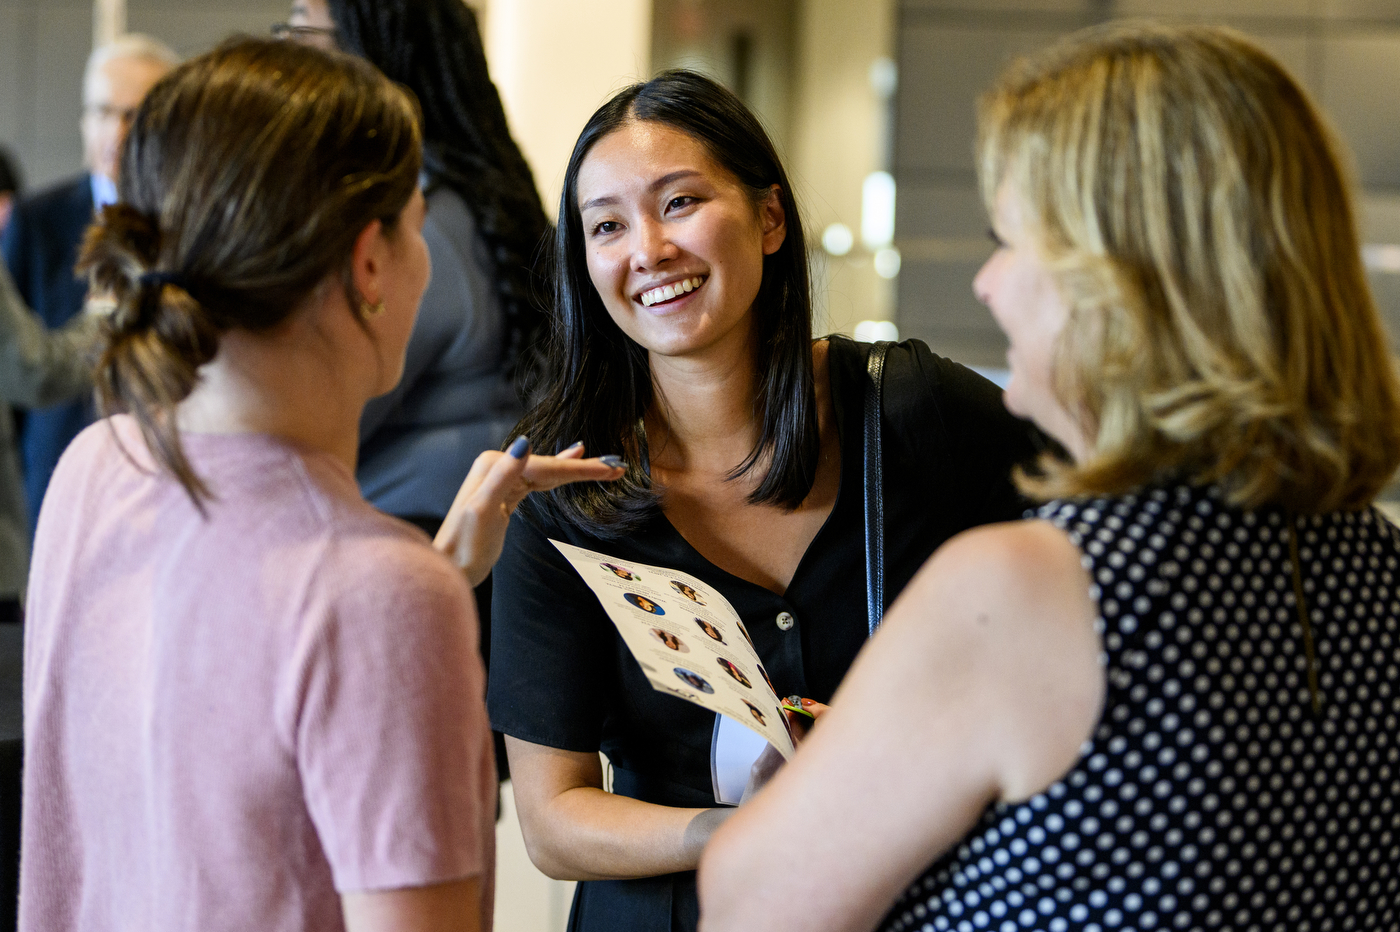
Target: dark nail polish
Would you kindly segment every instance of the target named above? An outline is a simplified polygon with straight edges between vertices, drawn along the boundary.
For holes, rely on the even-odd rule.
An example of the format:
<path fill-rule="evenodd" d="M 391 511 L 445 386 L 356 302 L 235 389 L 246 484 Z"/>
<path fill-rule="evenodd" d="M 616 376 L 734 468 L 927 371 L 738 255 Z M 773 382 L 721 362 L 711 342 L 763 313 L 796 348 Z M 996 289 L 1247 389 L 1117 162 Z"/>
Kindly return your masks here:
<path fill-rule="evenodd" d="M 621 468 L 625 469 L 627 465 L 619 455 L 606 455 L 599 457 L 599 461 L 612 468 Z"/>
<path fill-rule="evenodd" d="M 560 451 L 563 452 L 568 452 L 583 446 L 582 441 L 577 441 Z"/>
<path fill-rule="evenodd" d="M 529 438 L 523 435 L 518 437 L 511 445 L 508 450 L 509 455 L 517 459 L 521 459 L 529 453 L 530 445 Z"/>

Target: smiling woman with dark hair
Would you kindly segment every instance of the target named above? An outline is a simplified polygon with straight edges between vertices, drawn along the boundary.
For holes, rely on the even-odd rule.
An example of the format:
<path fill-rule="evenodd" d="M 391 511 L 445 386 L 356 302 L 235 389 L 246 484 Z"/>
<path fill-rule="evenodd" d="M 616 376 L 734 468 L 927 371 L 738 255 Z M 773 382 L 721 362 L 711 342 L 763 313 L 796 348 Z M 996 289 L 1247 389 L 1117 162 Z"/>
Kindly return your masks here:
<path fill-rule="evenodd" d="M 628 563 L 669 566 L 698 579 L 735 606 L 781 693 L 828 698 L 868 634 L 864 574 L 861 437 L 868 348 L 839 337 L 813 341 L 806 239 L 790 181 L 760 123 L 732 93 L 698 74 L 676 70 L 624 90 L 593 114 L 576 144 L 565 177 L 553 252 L 554 321 L 545 394 L 520 427 L 548 449 L 578 441 L 622 454 L 630 465 L 620 483 L 552 491 L 515 516 L 496 572 L 490 699 L 494 727 L 506 733 L 518 809 L 531 858 L 551 876 L 581 879 L 571 924 L 574 930 L 685 930 L 697 922 L 693 869 L 707 837 L 729 812 L 716 807 L 709 770 L 714 715 L 652 689 L 590 590 L 548 541 L 562 540 Z M 1011 465 L 1032 454 L 1028 428 L 1005 412 L 995 386 L 913 341 L 889 349 L 884 387 L 886 576 L 893 595 L 942 540 L 969 526 L 1018 516 L 1021 507 L 1008 479 Z M 603 793 L 599 749 L 613 763 L 613 793 Z"/>

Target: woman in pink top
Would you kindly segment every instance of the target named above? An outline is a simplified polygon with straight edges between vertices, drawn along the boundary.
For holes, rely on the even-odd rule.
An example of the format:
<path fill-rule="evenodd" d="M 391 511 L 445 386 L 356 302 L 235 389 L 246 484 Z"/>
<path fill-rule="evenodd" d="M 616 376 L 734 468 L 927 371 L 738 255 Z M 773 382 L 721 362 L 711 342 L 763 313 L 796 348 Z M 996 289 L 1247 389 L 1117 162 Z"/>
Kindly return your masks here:
<path fill-rule="evenodd" d="M 420 134 L 414 102 L 369 66 L 351 57 L 268 41 L 238 40 L 179 68 L 152 90 L 135 119 L 123 158 L 119 205 L 106 209 L 84 248 L 93 283 L 117 297 L 97 381 L 102 404 L 116 414 L 81 434 L 60 463 L 39 517 L 26 639 L 26 757 L 20 928 L 28 930 L 487 930 L 491 922 L 495 781 L 471 593 L 499 552 L 507 515 L 530 490 L 579 479 L 614 479 L 621 470 L 572 450 L 558 458 L 527 457 L 526 440 L 477 461 L 448 520 L 435 553 L 422 533 L 367 506 L 354 485 L 357 427 L 365 401 L 394 387 L 430 265 L 421 233 Z"/>

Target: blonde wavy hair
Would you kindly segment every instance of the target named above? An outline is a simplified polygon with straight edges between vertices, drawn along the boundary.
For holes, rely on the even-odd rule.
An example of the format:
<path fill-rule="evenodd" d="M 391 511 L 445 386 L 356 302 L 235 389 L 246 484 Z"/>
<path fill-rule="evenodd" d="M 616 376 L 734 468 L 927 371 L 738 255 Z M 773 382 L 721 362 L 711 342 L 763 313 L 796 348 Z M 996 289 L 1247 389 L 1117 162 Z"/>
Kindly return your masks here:
<path fill-rule="evenodd" d="M 1138 25 L 1092 29 L 1012 66 L 979 102 L 979 177 L 989 214 L 1003 184 L 1022 199 L 1039 247 L 1071 311 L 1054 357 L 1057 395 L 1088 437 L 1088 453 L 1075 463 L 1046 458 L 1038 475 L 1021 475 L 1023 490 L 1040 497 L 1123 493 L 1150 483 L 1182 480 L 1221 485 L 1232 502 L 1249 508 L 1274 503 L 1304 514 L 1368 505 L 1400 465 L 1400 392 L 1387 340 L 1363 271 L 1347 175 L 1335 138 L 1304 91 L 1273 58 L 1239 34 L 1221 28 Z"/>

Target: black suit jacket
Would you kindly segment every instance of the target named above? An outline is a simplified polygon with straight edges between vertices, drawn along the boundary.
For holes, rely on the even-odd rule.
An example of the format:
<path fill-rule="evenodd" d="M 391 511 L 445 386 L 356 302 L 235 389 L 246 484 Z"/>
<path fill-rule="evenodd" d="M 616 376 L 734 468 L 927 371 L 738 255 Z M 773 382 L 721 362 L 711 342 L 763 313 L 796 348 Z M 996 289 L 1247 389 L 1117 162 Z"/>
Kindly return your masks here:
<path fill-rule="evenodd" d="M 82 310 L 87 292 L 86 282 L 75 276 L 74 268 L 84 232 L 93 219 L 94 207 L 90 177 L 86 173 L 17 202 L 3 240 L 3 256 L 21 296 L 50 329 L 60 327 Z M 25 491 L 29 510 L 31 538 L 42 497 L 57 461 L 69 442 L 95 418 L 91 397 L 27 412 L 21 438 Z"/>

